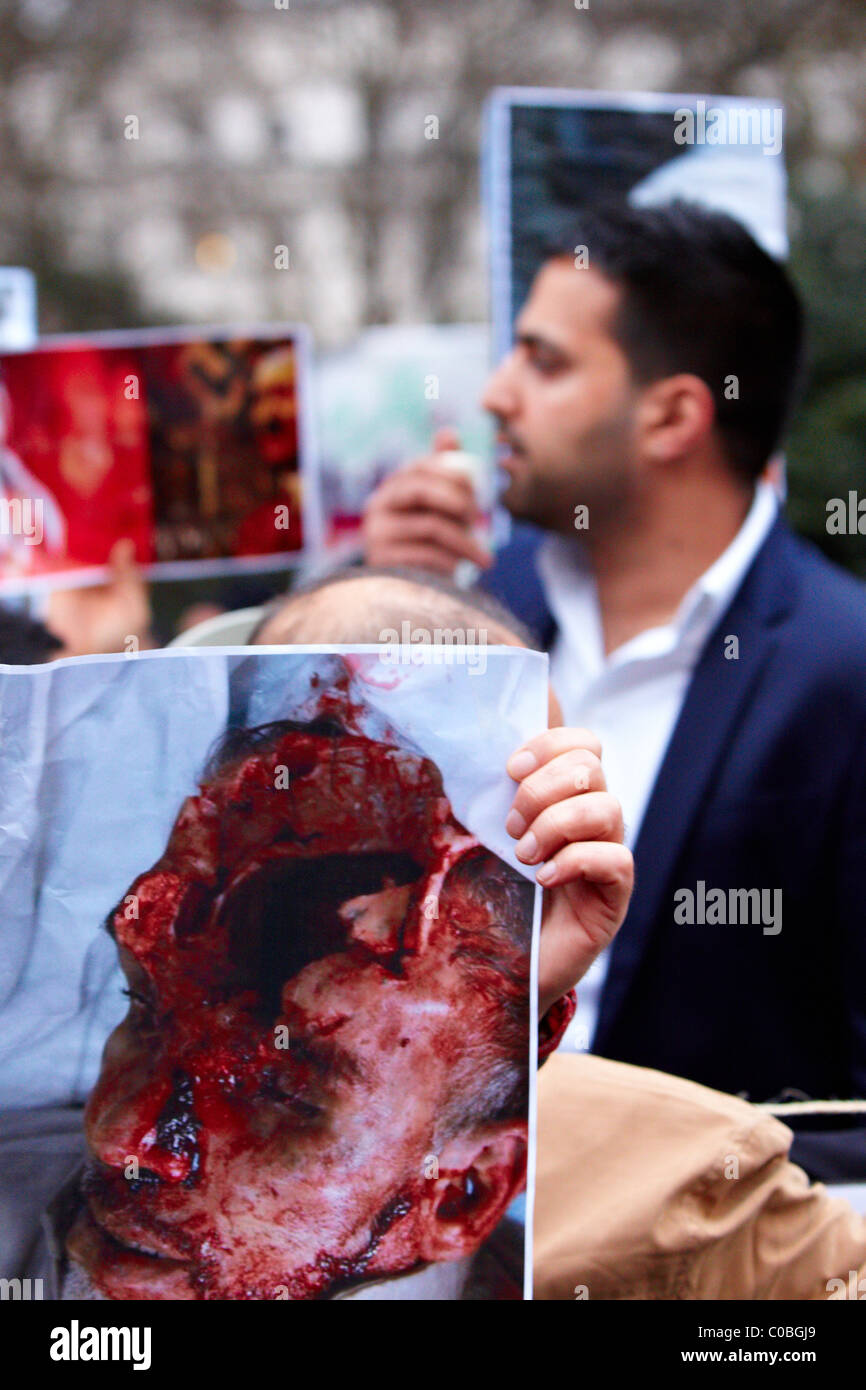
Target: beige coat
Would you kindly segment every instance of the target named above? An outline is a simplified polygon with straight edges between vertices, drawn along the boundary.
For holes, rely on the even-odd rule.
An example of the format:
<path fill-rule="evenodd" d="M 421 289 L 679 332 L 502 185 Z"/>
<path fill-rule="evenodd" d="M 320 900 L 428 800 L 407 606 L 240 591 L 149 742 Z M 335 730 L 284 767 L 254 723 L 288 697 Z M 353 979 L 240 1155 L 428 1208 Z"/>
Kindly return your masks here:
<path fill-rule="evenodd" d="M 787 1159 L 792 1132 L 780 1122 L 740 1100 L 675 1077 L 587 1055 L 555 1054 L 541 1068 L 538 1079 L 538 1177 L 535 1202 L 534 1257 L 535 1298 L 549 1299 L 699 1300 L 703 1299 L 808 1300 L 866 1296 L 866 1220 L 819 1184 L 811 1186 L 805 1174 Z"/>

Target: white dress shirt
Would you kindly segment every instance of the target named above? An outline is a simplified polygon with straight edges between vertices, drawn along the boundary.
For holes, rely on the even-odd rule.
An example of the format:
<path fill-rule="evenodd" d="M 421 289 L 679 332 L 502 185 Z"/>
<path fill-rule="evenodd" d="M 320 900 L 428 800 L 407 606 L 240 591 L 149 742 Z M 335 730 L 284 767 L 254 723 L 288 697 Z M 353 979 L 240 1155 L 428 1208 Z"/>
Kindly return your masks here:
<path fill-rule="evenodd" d="M 550 676 L 568 725 L 586 726 L 600 737 L 607 785 L 622 804 L 628 846 L 634 847 L 649 797 L 684 700 L 691 675 L 709 635 L 729 605 L 774 522 L 778 507 L 776 491 L 764 480 L 758 484 L 750 510 L 734 540 L 684 596 L 671 623 L 643 631 L 606 656 L 596 589 L 590 565 L 578 542 L 557 535 L 546 538 L 539 549 L 538 566 L 548 605 L 559 627 L 551 655 Z M 579 1009 L 561 1045 L 567 1050 L 587 1050 L 594 1034 L 601 993 L 609 964 L 606 950 L 583 979 L 579 991 Z"/>

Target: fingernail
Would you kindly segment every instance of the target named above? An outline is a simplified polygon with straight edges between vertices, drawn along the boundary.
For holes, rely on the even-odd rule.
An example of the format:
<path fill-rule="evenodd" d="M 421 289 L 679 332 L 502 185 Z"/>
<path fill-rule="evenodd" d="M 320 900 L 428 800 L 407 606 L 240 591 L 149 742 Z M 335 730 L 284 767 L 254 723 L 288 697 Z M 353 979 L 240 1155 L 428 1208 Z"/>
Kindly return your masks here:
<path fill-rule="evenodd" d="M 524 817 L 513 808 L 507 816 L 505 823 L 505 828 L 508 834 L 517 839 L 522 836 L 526 828 L 527 823 Z"/>
<path fill-rule="evenodd" d="M 524 749 L 514 754 L 507 762 L 506 769 L 509 775 L 515 780 L 521 780 L 535 770 L 538 765 L 538 760 L 532 751 Z"/>
<path fill-rule="evenodd" d="M 538 855 L 538 843 L 535 834 L 530 830 L 519 842 L 516 848 L 515 852 L 517 856 L 527 862 L 532 862 Z"/>
<path fill-rule="evenodd" d="M 536 873 L 536 881 L 540 884 L 545 885 L 551 882 L 556 876 L 557 872 L 556 865 L 552 862 L 547 862 L 539 867 Z"/>

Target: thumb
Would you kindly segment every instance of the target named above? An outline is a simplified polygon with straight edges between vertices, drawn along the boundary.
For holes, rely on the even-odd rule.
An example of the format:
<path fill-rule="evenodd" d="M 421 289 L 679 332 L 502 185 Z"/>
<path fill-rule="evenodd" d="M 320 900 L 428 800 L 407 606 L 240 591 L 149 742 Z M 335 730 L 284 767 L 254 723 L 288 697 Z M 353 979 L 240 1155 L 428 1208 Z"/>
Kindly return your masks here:
<path fill-rule="evenodd" d="M 451 427 L 440 427 L 435 431 L 433 439 L 433 448 L 434 452 L 440 452 L 460 449 L 460 440 L 457 431 Z"/>
<path fill-rule="evenodd" d="M 111 550 L 109 557 L 109 563 L 112 573 L 112 582 L 126 584 L 139 578 L 139 573 L 136 558 L 134 542 L 129 538 L 122 538 L 115 543 Z"/>

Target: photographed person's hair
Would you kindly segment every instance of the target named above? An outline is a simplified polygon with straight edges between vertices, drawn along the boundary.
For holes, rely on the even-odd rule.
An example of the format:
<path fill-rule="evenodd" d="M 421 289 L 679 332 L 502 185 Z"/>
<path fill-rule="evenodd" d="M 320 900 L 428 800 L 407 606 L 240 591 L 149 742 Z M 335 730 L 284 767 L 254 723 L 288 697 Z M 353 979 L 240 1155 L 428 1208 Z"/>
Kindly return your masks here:
<path fill-rule="evenodd" d="M 717 428 L 730 468 L 750 481 L 758 477 L 783 435 L 800 383 L 803 361 L 803 317 L 799 297 L 784 267 L 760 247 L 747 230 L 731 216 L 679 200 L 663 207 L 637 207 L 621 202 L 593 206 L 558 226 L 546 247 L 546 258 L 567 257 L 574 262 L 576 247 L 586 247 L 586 264 L 621 289 L 621 301 L 610 329 L 628 359 L 635 380 L 642 385 L 680 372 L 697 375 L 710 387 L 715 405 Z"/>
<path fill-rule="evenodd" d="M 525 1118 L 528 1114 L 529 994 L 534 885 L 490 852 L 481 847 L 462 857 L 446 877 L 439 905 L 440 915 L 448 915 L 450 894 L 458 890 L 487 910 L 492 926 L 479 930 L 455 948 L 454 955 L 465 969 L 466 988 L 475 991 L 498 1021 L 493 1030 L 497 1048 L 492 1058 L 487 1045 L 482 1056 L 475 1056 L 470 1048 L 455 1066 L 449 1097 L 440 1120 L 437 1142 L 444 1144 L 455 1134 L 488 1123 Z"/>

